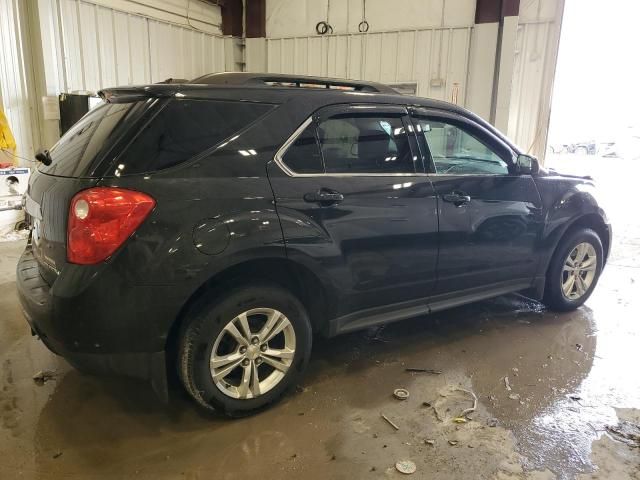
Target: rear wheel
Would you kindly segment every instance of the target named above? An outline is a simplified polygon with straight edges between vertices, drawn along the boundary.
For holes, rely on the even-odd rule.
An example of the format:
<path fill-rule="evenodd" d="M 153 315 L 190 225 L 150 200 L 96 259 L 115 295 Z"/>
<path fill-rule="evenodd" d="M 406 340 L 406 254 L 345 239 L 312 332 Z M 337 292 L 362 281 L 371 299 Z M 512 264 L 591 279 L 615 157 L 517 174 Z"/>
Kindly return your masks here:
<path fill-rule="evenodd" d="M 179 374 L 184 385 L 193 398 L 203 407 L 220 411 L 231 416 L 240 416 L 252 413 L 279 399 L 288 388 L 293 385 L 308 363 L 311 346 L 311 329 L 307 313 L 298 299 L 279 286 L 271 285 L 253 285 L 239 288 L 219 297 L 203 307 L 183 329 L 179 354 Z"/>
<path fill-rule="evenodd" d="M 582 305 L 589 297 L 595 288 L 603 267 L 603 248 L 599 237 L 593 230 L 584 228 L 571 233 L 560 242 L 553 257 L 548 270 L 545 288 L 544 302 L 549 308 L 560 311 L 567 311 L 575 309 Z"/>

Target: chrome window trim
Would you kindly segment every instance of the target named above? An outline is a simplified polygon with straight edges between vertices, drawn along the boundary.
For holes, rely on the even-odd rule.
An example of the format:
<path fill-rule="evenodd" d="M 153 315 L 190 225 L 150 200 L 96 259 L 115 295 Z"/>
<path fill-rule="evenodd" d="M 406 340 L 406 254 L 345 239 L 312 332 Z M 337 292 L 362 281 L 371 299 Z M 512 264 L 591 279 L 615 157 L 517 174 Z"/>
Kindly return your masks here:
<path fill-rule="evenodd" d="M 477 173 L 465 174 L 458 174 L 436 173 L 428 173 L 427 176 L 440 177 L 475 177 L 479 176 L 486 177 L 499 177 L 514 176 L 518 177 L 522 175 L 515 175 L 510 173 L 504 174 Z"/>
<path fill-rule="evenodd" d="M 310 116 L 298 127 L 278 150 L 273 158 L 275 162 L 285 174 L 291 177 L 310 176 L 319 176 L 324 175 L 324 173 L 312 174 L 299 174 L 290 169 L 284 162 L 282 158 L 288 149 L 297 139 L 312 122 L 314 116 Z"/>
<path fill-rule="evenodd" d="M 413 177 L 417 176 L 422 177 L 428 177 L 432 176 L 437 177 L 468 177 L 473 176 L 494 177 L 517 176 L 510 173 L 504 174 L 455 174 L 419 172 L 407 173 L 328 173 L 298 173 L 290 169 L 285 163 L 282 158 L 288 149 L 313 121 L 313 115 L 305 120 L 291 135 L 278 150 L 274 157 L 274 161 L 285 174 L 290 177 L 351 177 Z"/>
<path fill-rule="evenodd" d="M 292 134 L 277 151 L 274 157 L 274 161 L 284 173 L 290 177 L 378 177 L 402 177 L 427 176 L 427 174 L 422 172 L 392 173 L 368 173 L 364 172 L 360 173 L 298 173 L 289 168 L 284 161 L 283 157 L 288 149 L 313 121 L 313 115 L 305 120 Z"/>

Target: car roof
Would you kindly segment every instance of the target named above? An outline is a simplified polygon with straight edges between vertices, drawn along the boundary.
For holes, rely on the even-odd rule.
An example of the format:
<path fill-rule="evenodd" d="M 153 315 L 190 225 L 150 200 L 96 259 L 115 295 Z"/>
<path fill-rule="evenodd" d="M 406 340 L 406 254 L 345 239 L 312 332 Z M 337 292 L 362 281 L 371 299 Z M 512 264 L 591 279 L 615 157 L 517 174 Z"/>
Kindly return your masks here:
<path fill-rule="evenodd" d="M 496 134 L 516 151 L 521 151 L 500 132 L 487 122 L 473 113 L 457 105 L 440 100 L 400 94 L 387 85 L 368 81 L 281 74 L 260 74 L 244 72 L 229 72 L 225 73 L 208 74 L 185 83 L 177 83 L 173 80 L 157 84 L 109 88 L 101 90 L 98 94 L 106 101 L 115 103 L 128 102 L 150 97 L 167 97 L 255 102 L 279 104 L 291 103 L 304 106 L 305 110 L 314 111 L 326 105 L 350 103 L 390 104 L 428 108 L 458 114 L 476 121 Z"/>
<path fill-rule="evenodd" d="M 325 103 L 337 103 L 358 101 L 364 103 L 394 103 L 406 105 L 414 105 L 463 112 L 462 108 L 448 102 L 400 94 L 390 86 L 375 82 L 324 77 L 278 74 L 259 74 L 244 72 L 230 72 L 208 74 L 190 81 L 178 82 L 173 79 L 160 83 L 145 85 L 109 88 L 100 91 L 99 95 L 108 101 L 116 102 L 131 101 L 138 97 L 170 97 L 215 98 L 237 96 L 240 100 L 255 101 L 266 101 L 272 103 L 282 103 L 290 98 L 308 97 L 310 99 L 322 98 Z"/>

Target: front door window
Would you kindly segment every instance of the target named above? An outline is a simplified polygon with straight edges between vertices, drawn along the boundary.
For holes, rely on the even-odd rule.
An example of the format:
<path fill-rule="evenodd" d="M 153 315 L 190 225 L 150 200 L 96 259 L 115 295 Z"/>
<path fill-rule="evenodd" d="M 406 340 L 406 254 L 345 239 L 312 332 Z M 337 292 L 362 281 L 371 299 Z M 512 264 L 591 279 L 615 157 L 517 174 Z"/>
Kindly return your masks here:
<path fill-rule="evenodd" d="M 504 174 L 509 174 L 508 164 L 496 153 L 470 133 L 455 125 L 440 121 L 425 119 L 418 119 L 416 127 L 419 136 L 423 136 L 428 146 L 436 173 L 453 175 Z"/>

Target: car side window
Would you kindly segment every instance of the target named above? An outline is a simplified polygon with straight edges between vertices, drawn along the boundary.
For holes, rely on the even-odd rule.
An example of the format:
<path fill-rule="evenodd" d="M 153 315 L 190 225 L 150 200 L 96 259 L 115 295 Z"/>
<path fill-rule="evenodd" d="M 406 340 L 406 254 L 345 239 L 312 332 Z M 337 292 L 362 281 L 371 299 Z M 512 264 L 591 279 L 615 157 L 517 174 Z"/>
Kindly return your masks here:
<path fill-rule="evenodd" d="M 406 131 L 401 118 L 370 113 L 364 114 L 349 113 L 335 115 L 320 121 L 318 128 L 318 137 L 325 166 L 326 173 L 414 173 L 415 169 Z"/>
<path fill-rule="evenodd" d="M 416 120 L 418 135 L 422 135 L 428 146 L 436 173 L 441 174 L 476 174 L 505 175 L 509 174 L 508 164 L 497 153 L 471 133 L 456 125 L 437 120 L 420 118 Z"/>
<path fill-rule="evenodd" d="M 116 171 L 115 176 L 157 171 L 178 165 L 215 146 L 255 121 L 273 109 L 274 105 L 248 102 L 192 99 L 174 99 L 169 102 L 140 132 L 117 160 L 119 167 Z"/>
<path fill-rule="evenodd" d="M 294 143 L 289 146 L 281 159 L 289 169 L 296 173 L 305 174 L 319 174 L 324 172 L 324 168 L 320 151 L 317 141 L 315 131 L 315 124 L 312 122 L 297 138 Z"/>

